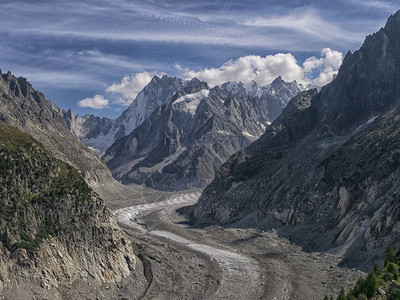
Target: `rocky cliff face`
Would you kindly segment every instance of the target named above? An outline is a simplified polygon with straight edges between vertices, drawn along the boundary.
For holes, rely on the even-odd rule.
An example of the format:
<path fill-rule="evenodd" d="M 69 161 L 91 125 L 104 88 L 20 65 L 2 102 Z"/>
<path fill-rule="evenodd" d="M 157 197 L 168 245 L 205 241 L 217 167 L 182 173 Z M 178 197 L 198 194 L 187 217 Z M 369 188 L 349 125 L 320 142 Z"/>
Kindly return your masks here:
<path fill-rule="evenodd" d="M 385 28 L 367 38 L 359 51 L 347 54 L 336 79 L 317 93 L 313 91 L 306 92 L 293 99 L 261 138 L 244 150 L 233 155 L 221 168 L 212 184 L 207 187 L 193 211 L 194 217 L 200 222 L 235 223 L 242 226 L 257 226 L 278 228 L 281 233 L 288 236 L 310 250 L 328 249 L 341 245 L 348 247 L 344 261 L 351 265 L 363 266 L 357 251 L 367 251 L 363 258 L 368 269 L 368 259 L 383 251 L 382 245 L 387 242 L 398 243 L 400 237 L 398 233 L 398 191 L 399 144 L 397 139 L 400 97 L 400 12 L 389 18 Z"/>
<path fill-rule="evenodd" d="M 79 280 L 91 279 L 100 282 L 117 282 L 130 275 L 136 266 L 136 260 L 131 243 L 116 223 L 109 209 L 105 207 L 104 203 L 91 189 L 76 169 L 57 159 L 40 143 L 17 129 L 0 123 L 0 291 L 3 295 L 12 293 L 20 285 L 37 285 L 47 289 Z"/>
<path fill-rule="evenodd" d="M 171 102 L 156 109 L 154 113 L 141 125 L 129 135 L 116 141 L 107 151 L 103 158 L 112 171 L 115 178 L 124 183 L 133 183 L 144 184 L 159 189 L 171 190 L 184 189 L 191 187 L 203 187 L 214 178 L 214 173 L 229 156 L 236 151 L 243 148 L 262 134 L 270 121 L 279 114 L 289 99 L 301 91 L 302 87 L 295 83 L 286 83 L 278 78 L 268 87 L 259 87 L 255 82 L 247 86 L 241 83 L 226 83 L 221 87 L 209 88 L 207 84 L 196 79 L 191 80 L 186 87 L 176 93 Z"/>
<path fill-rule="evenodd" d="M 93 115 L 75 116 L 71 110 L 67 111 L 61 111 L 60 113 L 66 121 L 71 132 L 81 141 L 101 156 L 105 153 L 106 149 L 110 147 L 116 139 L 123 137 L 129 134 L 149 117 L 154 110 L 162 105 L 171 101 L 173 96 L 187 84 L 187 81 L 166 75 L 162 77 L 154 76 L 148 85 L 140 92 L 132 103 L 117 119 L 113 120 L 106 118 L 100 118 Z"/>
<path fill-rule="evenodd" d="M 9 72 L 3 75 L 0 70 L 0 121 L 16 127 L 32 136 L 43 143 L 56 157 L 72 165 L 81 171 L 89 183 L 93 185 L 106 182 L 112 179 L 109 170 L 97 156 L 71 134 L 65 122 L 57 110 L 54 109 L 55 105 L 46 100 L 43 94 L 33 89 L 30 83 L 24 77 L 16 78 Z"/>

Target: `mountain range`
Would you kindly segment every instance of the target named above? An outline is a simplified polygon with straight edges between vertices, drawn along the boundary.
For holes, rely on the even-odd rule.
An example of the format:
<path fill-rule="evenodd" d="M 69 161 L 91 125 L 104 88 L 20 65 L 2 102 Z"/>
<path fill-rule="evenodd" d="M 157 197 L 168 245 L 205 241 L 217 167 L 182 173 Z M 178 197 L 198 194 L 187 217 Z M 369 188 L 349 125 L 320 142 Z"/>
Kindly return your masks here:
<path fill-rule="evenodd" d="M 41 293 L 53 288 L 59 293 L 62 286 L 83 282 L 86 286 L 120 282 L 129 276 L 134 282 L 135 295 L 145 295 L 153 280 L 152 262 L 155 270 L 163 261 L 156 255 L 144 258 L 144 244 L 169 253 L 176 252 L 181 262 L 182 257 L 168 240 L 178 241 L 182 252 L 195 245 L 207 250 L 201 256 L 217 251 L 223 259 L 229 252 L 231 260 L 207 258 L 212 266 L 219 266 L 231 275 L 238 254 L 180 237 L 177 233 L 193 231 L 186 227 L 171 232 L 158 230 L 146 231 L 137 219 L 133 223 L 130 218 L 145 209 L 156 205 L 146 198 L 133 214 L 124 206 L 128 223 L 137 224 L 138 233 L 129 238 L 118 226 L 112 214 L 99 194 L 107 188 L 120 184 L 138 184 L 161 190 L 175 191 L 196 188 L 204 189 L 197 203 L 180 211 L 190 217 L 199 235 L 202 226 L 217 225 L 234 228 L 228 231 L 218 226 L 212 228 L 204 243 L 211 241 L 212 231 L 234 238 L 231 245 L 264 237 L 260 232 L 235 230 L 242 227 L 269 231 L 273 242 L 275 233 L 294 242 L 307 251 L 339 253 L 344 266 L 368 271 L 375 260 L 382 260 L 385 245 L 400 246 L 400 15 L 400 11 L 389 18 L 384 28 L 366 38 L 361 48 L 353 53 L 348 52 L 335 79 L 321 89 L 306 89 L 296 82 L 286 82 L 279 76 L 268 86 L 260 86 L 256 83 L 227 82 L 214 88 L 196 78 L 189 80 L 166 76 L 155 76 L 123 113 L 116 120 L 88 115 L 82 117 L 61 109 L 33 87 L 25 78 L 0 73 L 0 292 L 12 298 L 37 297 L 32 286 L 41 287 Z M 188 202 L 187 195 L 178 194 L 174 201 L 166 200 L 163 205 L 177 205 Z M 166 213 L 148 217 L 184 219 Z M 162 195 L 159 199 L 171 194 L 151 191 L 148 195 Z M 145 242 L 139 246 L 134 245 L 133 236 Z M 215 286 L 223 286 L 222 280 L 216 279 Z M 166 266 L 171 267 L 173 260 L 166 260 Z M 243 256 L 246 267 L 251 260 Z M 253 254 L 263 248 L 254 247 Z M 196 263 L 200 270 L 206 266 Z"/>
<path fill-rule="evenodd" d="M 219 87 L 209 88 L 207 84 L 196 79 L 192 79 L 187 85 L 173 97 L 171 102 L 157 108 L 147 120 L 126 137 L 117 140 L 106 152 L 103 158 L 111 170 L 115 178 L 125 184 L 133 183 L 140 184 L 163 190 L 180 190 L 192 187 L 204 188 L 214 177 L 214 173 L 231 154 L 245 147 L 255 140 L 264 132 L 267 125 L 278 116 L 291 98 L 303 89 L 296 82 L 288 83 L 284 82 L 281 78 L 277 78 L 270 86 L 260 87 L 254 82 L 247 86 L 241 83 L 227 83 Z"/>
<path fill-rule="evenodd" d="M 214 173 L 231 154 L 243 148 L 256 139 L 264 132 L 266 126 L 278 116 L 291 98 L 305 88 L 296 82 L 287 83 L 279 77 L 268 86 L 260 86 L 254 81 L 249 84 L 238 82 L 229 82 L 211 89 L 207 84 L 196 79 L 185 80 L 165 75 L 162 77 L 154 76 L 150 82 L 138 95 L 129 107 L 115 120 L 88 115 L 82 117 L 76 116 L 70 111 L 58 111 L 65 120 L 71 132 L 90 148 L 101 155 L 112 171 L 115 178 L 125 184 L 135 183 L 165 190 L 178 190 L 193 187 L 205 187 L 214 177 Z"/>

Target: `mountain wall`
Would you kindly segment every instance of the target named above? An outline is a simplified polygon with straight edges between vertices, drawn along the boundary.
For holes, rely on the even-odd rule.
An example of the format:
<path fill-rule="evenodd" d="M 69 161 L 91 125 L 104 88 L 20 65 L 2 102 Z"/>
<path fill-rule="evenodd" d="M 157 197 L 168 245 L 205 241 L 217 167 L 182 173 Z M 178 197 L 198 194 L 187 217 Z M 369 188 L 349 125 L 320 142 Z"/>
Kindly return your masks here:
<path fill-rule="evenodd" d="M 112 171 L 115 178 L 125 184 L 133 183 L 146 185 L 154 188 L 166 190 L 178 190 L 193 187 L 205 187 L 214 177 L 214 173 L 231 154 L 238 150 L 243 148 L 256 139 L 265 131 L 265 127 L 280 113 L 290 99 L 301 91 L 302 87 L 295 82 L 291 83 L 284 82 L 281 78 L 277 78 L 270 86 L 260 87 L 254 82 L 249 85 L 232 82 L 210 89 L 207 84 L 196 79 L 192 79 L 183 89 L 176 93 L 171 102 L 157 108 L 150 117 L 129 135 L 117 140 L 106 152 L 103 158 Z"/>
<path fill-rule="evenodd" d="M 379 32 L 367 37 L 359 51 L 347 54 L 335 80 L 326 86 L 317 94 L 315 90 L 303 93 L 293 99 L 274 122 L 268 127 L 264 135 L 245 149 L 233 155 L 219 170 L 214 181 L 206 188 L 192 212 L 198 223 L 211 222 L 278 229 L 281 234 L 288 236 L 309 250 L 325 250 L 337 247 L 346 247 L 345 263 L 368 269 L 375 255 L 381 255 L 386 243 L 399 243 L 399 186 L 398 182 L 399 162 L 398 125 L 400 97 L 400 12 L 396 12 Z"/>

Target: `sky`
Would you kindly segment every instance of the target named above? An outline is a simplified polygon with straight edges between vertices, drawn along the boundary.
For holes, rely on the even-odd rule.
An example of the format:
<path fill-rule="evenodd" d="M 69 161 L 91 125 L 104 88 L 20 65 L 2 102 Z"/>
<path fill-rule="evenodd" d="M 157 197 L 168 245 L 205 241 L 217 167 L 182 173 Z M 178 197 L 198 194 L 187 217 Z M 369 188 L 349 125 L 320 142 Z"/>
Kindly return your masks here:
<path fill-rule="evenodd" d="M 71 0 L 65 1 L 36 0 L 18 1 L 0 0 L 0 68 L 3 72 L 10 71 L 15 75 L 25 77 L 50 100 L 63 109 L 72 109 L 74 113 L 82 115 L 88 113 L 115 118 L 132 102 L 139 91 L 156 75 L 176 76 L 187 79 L 197 77 L 213 86 L 229 81 L 256 82 L 263 85 L 268 84 L 279 75 L 285 80 L 320 86 L 329 82 L 337 71 L 345 54 L 358 49 L 366 36 L 382 28 L 388 17 L 400 8 L 399 0 L 338 0 L 334 1 L 316 0 L 249 0 L 233 1 L 207 0 L 197 1 L 155 0 L 139 1 L 117 0 Z"/>

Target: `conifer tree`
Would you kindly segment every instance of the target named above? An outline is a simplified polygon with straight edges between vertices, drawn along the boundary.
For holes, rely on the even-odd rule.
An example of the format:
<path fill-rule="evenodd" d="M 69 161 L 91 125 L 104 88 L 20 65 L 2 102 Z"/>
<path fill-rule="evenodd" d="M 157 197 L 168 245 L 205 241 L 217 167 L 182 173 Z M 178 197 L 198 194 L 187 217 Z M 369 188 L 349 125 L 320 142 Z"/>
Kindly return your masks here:
<path fill-rule="evenodd" d="M 394 262 L 394 257 L 395 259 L 393 248 L 392 249 L 391 245 L 388 245 L 385 252 L 385 267 L 388 263 L 393 262 Z"/>
<path fill-rule="evenodd" d="M 378 263 L 375 263 L 374 267 L 374 271 L 377 276 L 379 276 L 379 275 L 382 270 Z"/>
<path fill-rule="evenodd" d="M 371 271 L 368 275 L 367 277 L 365 289 L 366 293 L 367 298 L 371 298 L 375 296 L 379 285 L 379 281 L 374 271 Z"/>

